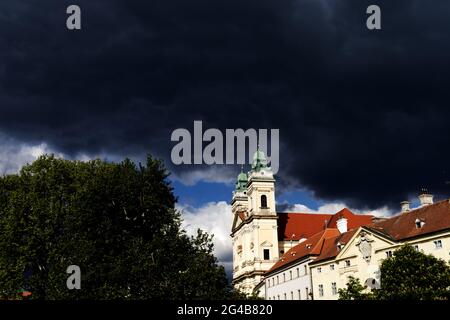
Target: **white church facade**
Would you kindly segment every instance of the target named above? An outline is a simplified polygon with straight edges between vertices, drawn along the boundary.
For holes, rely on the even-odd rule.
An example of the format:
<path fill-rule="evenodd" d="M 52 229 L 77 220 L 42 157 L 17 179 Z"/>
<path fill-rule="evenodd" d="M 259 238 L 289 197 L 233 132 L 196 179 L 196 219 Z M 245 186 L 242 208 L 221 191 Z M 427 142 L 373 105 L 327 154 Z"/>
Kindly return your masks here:
<path fill-rule="evenodd" d="M 250 295 L 256 290 L 260 296 L 265 296 L 264 278 L 266 273 L 276 264 L 285 253 L 298 244 L 320 231 L 332 227 L 336 228 L 340 220 L 345 221 L 354 228 L 371 222 L 374 217 L 367 215 L 355 215 L 349 209 L 344 209 L 334 214 L 294 213 L 276 213 L 275 180 L 271 169 L 267 164 L 267 160 L 263 152 L 258 149 L 253 158 L 251 171 L 247 173 L 242 172 L 239 174 L 231 203 L 233 218 L 231 234 L 233 249 L 233 286 Z"/>

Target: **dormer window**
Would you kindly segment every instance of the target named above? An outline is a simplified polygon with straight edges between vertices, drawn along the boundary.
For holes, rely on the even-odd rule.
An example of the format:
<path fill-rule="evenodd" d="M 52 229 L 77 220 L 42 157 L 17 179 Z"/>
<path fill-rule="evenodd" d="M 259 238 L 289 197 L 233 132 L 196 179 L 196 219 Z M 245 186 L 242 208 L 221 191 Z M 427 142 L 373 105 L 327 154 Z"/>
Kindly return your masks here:
<path fill-rule="evenodd" d="M 419 229 L 423 227 L 425 223 L 426 222 L 420 219 L 418 217 L 415 221 L 416 228 Z"/>

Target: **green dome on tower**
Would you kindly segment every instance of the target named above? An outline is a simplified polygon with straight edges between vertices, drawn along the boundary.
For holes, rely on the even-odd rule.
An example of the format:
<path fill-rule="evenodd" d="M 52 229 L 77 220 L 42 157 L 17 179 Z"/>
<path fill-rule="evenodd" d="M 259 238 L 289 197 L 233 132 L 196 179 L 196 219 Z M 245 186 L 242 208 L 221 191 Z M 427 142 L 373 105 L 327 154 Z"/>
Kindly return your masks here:
<path fill-rule="evenodd" d="M 247 188 L 248 177 L 246 173 L 243 172 L 243 169 L 241 169 L 241 173 L 238 175 L 237 179 L 236 186 L 235 190 L 238 191 L 245 191 Z"/>
<path fill-rule="evenodd" d="M 252 170 L 257 171 L 261 170 L 259 169 L 267 168 L 267 160 L 265 155 L 263 151 L 259 150 L 259 147 L 258 149 L 254 155 L 253 158 L 252 166 Z"/>

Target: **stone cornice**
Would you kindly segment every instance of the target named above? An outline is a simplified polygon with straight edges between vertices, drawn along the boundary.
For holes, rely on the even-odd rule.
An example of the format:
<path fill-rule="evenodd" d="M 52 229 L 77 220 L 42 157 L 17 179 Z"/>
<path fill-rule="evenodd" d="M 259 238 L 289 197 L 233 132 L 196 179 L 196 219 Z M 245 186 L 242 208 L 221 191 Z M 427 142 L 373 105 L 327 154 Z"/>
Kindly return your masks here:
<path fill-rule="evenodd" d="M 237 227 L 233 229 L 231 234 L 229 235 L 232 237 L 233 237 L 235 233 L 241 229 L 244 225 L 248 224 L 254 220 L 255 219 L 272 220 L 276 220 L 278 219 L 278 215 L 252 215 L 249 217 L 244 221 Z"/>
<path fill-rule="evenodd" d="M 256 275 L 264 275 L 265 273 L 264 271 L 260 270 L 256 270 L 252 271 L 249 271 L 242 274 L 236 278 L 232 280 L 232 284 L 234 285 L 235 283 L 240 281 L 246 278 L 252 277 Z"/>

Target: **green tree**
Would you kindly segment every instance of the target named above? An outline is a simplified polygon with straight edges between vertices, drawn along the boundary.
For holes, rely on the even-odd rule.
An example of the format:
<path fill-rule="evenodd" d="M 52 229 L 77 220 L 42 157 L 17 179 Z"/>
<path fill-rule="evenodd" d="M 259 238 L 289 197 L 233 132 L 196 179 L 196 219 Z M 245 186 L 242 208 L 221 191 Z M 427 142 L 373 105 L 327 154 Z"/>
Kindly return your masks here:
<path fill-rule="evenodd" d="M 223 267 L 219 266 L 213 254 L 212 237 L 200 231 L 195 237 L 190 237 L 182 230 L 180 214 L 175 210 L 176 199 L 171 186 L 167 179 L 168 175 L 161 161 L 148 157 L 146 166 L 136 165 L 128 159 L 118 164 L 97 160 L 86 162 L 58 159 L 53 156 L 42 156 L 15 175 L 8 175 L 0 178 L 0 297 L 15 297 L 21 289 L 31 290 L 33 299 L 221 299 L 230 297 L 234 294 L 228 285 Z M 67 290 L 67 267 L 73 264 L 81 267 L 81 290 Z"/>
<path fill-rule="evenodd" d="M 380 269 L 381 273 L 381 289 L 376 291 L 376 295 L 377 299 L 396 300 L 400 299 L 419 300 L 449 299 L 450 295 L 450 268 L 444 260 L 416 251 L 411 245 L 405 245 L 393 252 L 393 257 L 384 260 L 381 265 Z"/>
<path fill-rule="evenodd" d="M 350 276 L 346 285 L 346 289 L 338 289 L 339 299 L 340 300 L 366 300 L 371 298 L 371 294 L 366 292 L 367 287 L 362 285 L 361 284 L 358 278 L 356 278 L 352 276 Z"/>

